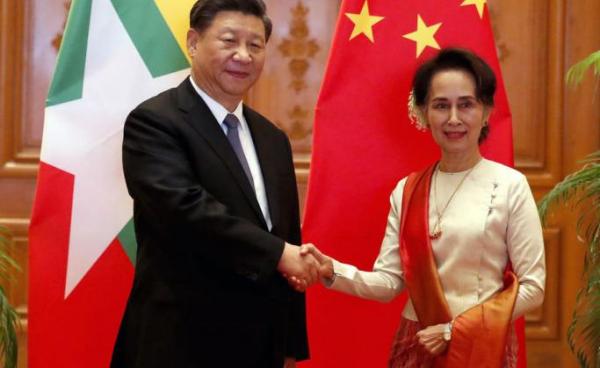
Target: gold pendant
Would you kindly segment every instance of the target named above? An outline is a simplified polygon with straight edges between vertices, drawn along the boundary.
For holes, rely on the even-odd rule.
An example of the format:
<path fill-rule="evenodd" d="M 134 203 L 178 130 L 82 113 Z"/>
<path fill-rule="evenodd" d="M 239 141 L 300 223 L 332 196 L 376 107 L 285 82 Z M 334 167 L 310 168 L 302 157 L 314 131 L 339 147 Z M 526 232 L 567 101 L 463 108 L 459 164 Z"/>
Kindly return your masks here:
<path fill-rule="evenodd" d="M 439 239 L 442 233 L 440 224 L 441 220 L 441 219 L 438 215 L 438 218 L 433 228 L 433 231 L 429 233 L 430 240 L 431 239 Z"/>

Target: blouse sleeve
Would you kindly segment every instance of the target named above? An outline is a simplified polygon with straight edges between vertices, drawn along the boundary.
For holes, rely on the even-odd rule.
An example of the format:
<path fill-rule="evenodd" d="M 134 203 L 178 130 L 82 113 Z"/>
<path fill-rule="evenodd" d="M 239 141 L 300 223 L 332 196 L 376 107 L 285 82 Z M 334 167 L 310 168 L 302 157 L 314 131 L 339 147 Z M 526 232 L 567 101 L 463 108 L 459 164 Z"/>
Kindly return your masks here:
<path fill-rule="evenodd" d="M 519 288 L 513 315 L 513 319 L 518 317 L 542 304 L 544 296 L 545 280 L 546 276 L 544 244 L 541 224 L 534 199 L 525 177 L 522 175 L 519 182 L 514 186 L 509 194 L 509 215 L 507 233 L 507 243 L 510 260 L 519 282 Z"/>
<path fill-rule="evenodd" d="M 378 256 L 371 272 L 363 271 L 352 265 L 333 260 L 335 279 L 328 287 L 332 289 L 363 298 L 384 302 L 388 302 L 401 292 L 404 286 L 403 281 L 403 275 L 399 253 L 398 236 L 402 196 L 405 180 L 401 180 L 390 196 L 391 205 L 384 237 Z"/>

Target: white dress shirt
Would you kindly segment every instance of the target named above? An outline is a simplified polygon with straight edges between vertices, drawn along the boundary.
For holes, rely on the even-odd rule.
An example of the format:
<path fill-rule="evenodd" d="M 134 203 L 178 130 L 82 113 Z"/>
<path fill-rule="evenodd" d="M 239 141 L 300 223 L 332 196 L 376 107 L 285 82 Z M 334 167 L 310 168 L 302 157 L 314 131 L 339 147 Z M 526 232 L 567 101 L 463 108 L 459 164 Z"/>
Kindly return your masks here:
<path fill-rule="evenodd" d="M 260 165 L 253 142 L 251 132 L 243 114 L 243 104 L 240 102 L 234 111 L 230 112 L 223 106 L 198 87 L 190 75 L 190 82 L 196 91 L 207 105 L 226 136 L 228 129 L 224 122 L 226 116 L 231 113 L 235 115 L 240 122 L 238 129 L 241 145 L 252 175 L 253 184 L 256 196 L 263 215 L 269 230 L 271 230 L 272 226 L 266 193 L 264 182 Z"/>
<path fill-rule="evenodd" d="M 519 287 L 513 319 L 542 304 L 545 282 L 545 260 L 542 230 L 534 199 L 525 177 L 517 171 L 500 164 L 483 159 L 466 178 L 449 204 L 442 217 L 440 238 L 432 240 L 433 252 L 444 293 L 453 317 L 486 300 L 503 288 L 503 272 L 509 260 L 518 279 Z M 397 184 L 390 198 L 391 206 L 383 241 L 372 272 L 360 271 L 354 266 L 334 260 L 334 271 L 336 276 L 330 288 L 367 299 L 390 301 L 404 289 L 402 265 L 399 252 L 398 235 L 402 198 L 406 177 Z M 440 212 L 466 172 L 458 173 L 448 173 L 438 172 L 436 195 Z M 437 216 L 434 201 L 434 191 L 430 190 L 429 228 L 433 229 Z M 402 314 L 405 318 L 416 321 L 417 317 L 410 298 Z"/>

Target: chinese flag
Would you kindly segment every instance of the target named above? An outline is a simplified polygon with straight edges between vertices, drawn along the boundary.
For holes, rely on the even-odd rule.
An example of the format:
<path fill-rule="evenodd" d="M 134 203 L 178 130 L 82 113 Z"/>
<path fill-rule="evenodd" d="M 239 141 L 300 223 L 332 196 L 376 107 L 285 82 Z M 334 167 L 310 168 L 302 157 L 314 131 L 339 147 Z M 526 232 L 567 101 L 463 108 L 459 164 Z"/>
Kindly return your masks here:
<path fill-rule="evenodd" d="M 313 152 L 303 230 L 304 241 L 314 243 L 325 253 L 343 262 L 351 263 L 364 270 L 370 270 L 379 250 L 389 209 L 389 196 L 398 181 L 410 173 L 431 164 L 439 158 L 439 150 L 428 132 L 418 131 L 407 118 L 407 105 L 412 77 L 418 65 L 435 54 L 439 48 L 455 46 L 470 49 L 485 59 L 495 71 L 498 81 L 495 110 L 490 120 L 490 135 L 481 148 L 484 157 L 511 166 L 513 162 L 511 117 L 494 43 L 486 0 L 343 0 L 327 69 L 316 109 Z M 319 286 L 308 291 L 308 315 L 312 359 L 302 367 L 382 367 L 386 365 L 394 335 L 402 312 L 405 296 L 390 304 L 368 301 L 326 290 Z M 525 367 L 523 324 L 520 320 L 517 330 L 521 344 L 518 367 Z"/>

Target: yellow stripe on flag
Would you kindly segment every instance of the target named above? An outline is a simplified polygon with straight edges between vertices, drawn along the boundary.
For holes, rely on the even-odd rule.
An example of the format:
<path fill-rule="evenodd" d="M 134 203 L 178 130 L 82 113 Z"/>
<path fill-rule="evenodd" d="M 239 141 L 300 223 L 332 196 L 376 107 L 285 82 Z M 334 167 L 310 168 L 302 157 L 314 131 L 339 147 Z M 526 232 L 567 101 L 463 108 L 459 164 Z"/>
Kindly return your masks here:
<path fill-rule="evenodd" d="M 177 41 L 183 52 L 189 60 L 186 44 L 186 37 L 189 26 L 189 13 L 192 6 L 195 2 L 195 0 L 179 0 L 175 1 L 171 0 L 154 0 L 163 17 Z"/>

